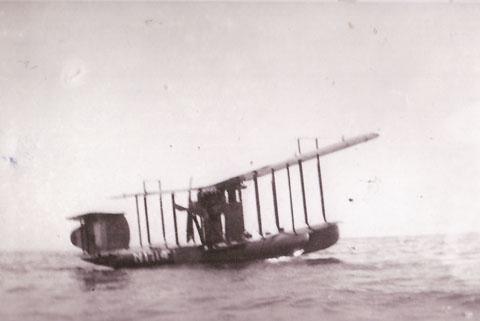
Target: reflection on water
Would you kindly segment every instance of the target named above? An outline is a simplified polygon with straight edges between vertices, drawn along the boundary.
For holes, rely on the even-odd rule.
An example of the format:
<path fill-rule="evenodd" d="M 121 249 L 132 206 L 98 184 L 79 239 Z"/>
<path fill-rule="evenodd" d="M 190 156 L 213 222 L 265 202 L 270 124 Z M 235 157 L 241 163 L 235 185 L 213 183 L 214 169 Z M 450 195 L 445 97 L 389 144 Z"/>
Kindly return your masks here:
<path fill-rule="evenodd" d="M 79 281 L 80 287 L 83 291 L 111 290 L 112 290 L 125 288 L 128 284 L 129 280 L 129 276 L 128 272 L 124 270 L 102 269 L 94 269 L 76 268 L 73 272 L 74 278 Z"/>
<path fill-rule="evenodd" d="M 341 264 L 344 262 L 341 260 L 333 257 L 330 257 L 326 258 L 308 258 L 302 261 L 306 264 L 309 265 L 322 265 L 337 264 Z"/>
<path fill-rule="evenodd" d="M 187 265 L 139 269 L 125 269 L 115 270 L 92 265 L 71 254 L 39 253 L 0 253 L 0 321 L 57 321 L 178 320 L 206 321 L 211 320 L 292 320 L 360 321 L 480 320 L 480 238 L 477 234 L 459 237 L 421 237 L 341 240 L 337 245 L 327 250 L 300 257 L 285 257 L 239 264 Z"/>

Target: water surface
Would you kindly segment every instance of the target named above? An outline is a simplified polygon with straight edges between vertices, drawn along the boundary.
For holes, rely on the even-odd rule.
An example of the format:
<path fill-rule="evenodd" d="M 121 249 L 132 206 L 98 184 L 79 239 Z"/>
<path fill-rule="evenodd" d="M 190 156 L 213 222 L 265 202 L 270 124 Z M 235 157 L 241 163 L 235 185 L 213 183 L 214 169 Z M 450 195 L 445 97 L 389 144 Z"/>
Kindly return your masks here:
<path fill-rule="evenodd" d="M 328 250 L 301 257 L 275 259 L 240 265 L 203 265 L 114 270 L 95 266 L 82 261 L 74 253 L 38 252 L 6 252 L 0 254 L 0 321 L 83 320 L 293 320 L 402 320 L 480 320 L 480 234 L 467 234 L 452 236 L 434 236 L 385 238 L 344 239 Z"/>

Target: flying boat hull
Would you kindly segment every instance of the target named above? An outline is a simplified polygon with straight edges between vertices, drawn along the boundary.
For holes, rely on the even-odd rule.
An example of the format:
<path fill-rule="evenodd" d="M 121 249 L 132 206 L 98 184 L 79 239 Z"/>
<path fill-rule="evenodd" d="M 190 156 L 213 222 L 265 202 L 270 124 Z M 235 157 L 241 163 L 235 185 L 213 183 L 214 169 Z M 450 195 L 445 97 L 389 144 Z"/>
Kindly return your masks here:
<path fill-rule="evenodd" d="M 256 240 L 252 240 L 223 246 L 219 245 L 210 249 L 203 246 L 161 247 L 153 246 L 136 250 L 130 249 L 107 252 L 96 255 L 85 255 L 81 259 L 96 264 L 115 268 L 134 267 L 146 267 L 179 264 L 237 263 L 293 255 L 297 253 L 309 253 L 328 248 L 336 243 L 339 237 L 338 225 L 334 223 L 324 223 L 299 230 L 295 232 L 282 232 Z"/>

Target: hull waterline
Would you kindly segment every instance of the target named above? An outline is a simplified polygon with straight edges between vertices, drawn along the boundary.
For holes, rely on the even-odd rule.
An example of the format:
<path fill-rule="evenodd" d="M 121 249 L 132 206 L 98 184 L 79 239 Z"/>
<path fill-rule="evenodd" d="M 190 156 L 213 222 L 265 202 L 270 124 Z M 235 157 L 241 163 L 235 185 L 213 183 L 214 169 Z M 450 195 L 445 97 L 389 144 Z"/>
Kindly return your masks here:
<path fill-rule="evenodd" d="M 115 268 L 134 267 L 145 267 L 178 264 L 213 263 L 238 263 L 284 256 L 290 256 L 298 251 L 302 253 L 309 253 L 325 249 L 335 244 L 339 237 L 338 227 L 336 223 L 325 223 L 311 227 L 297 230 L 296 233 L 290 232 L 281 232 L 277 234 L 268 236 L 258 240 L 249 240 L 244 242 L 207 249 L 203 246 L 161 247 L 153 246 L 136 250 L 131 249 L 102 253 L 94 256 L 90 255 L 82 256 L 83 260 L 96 264 Z"/>

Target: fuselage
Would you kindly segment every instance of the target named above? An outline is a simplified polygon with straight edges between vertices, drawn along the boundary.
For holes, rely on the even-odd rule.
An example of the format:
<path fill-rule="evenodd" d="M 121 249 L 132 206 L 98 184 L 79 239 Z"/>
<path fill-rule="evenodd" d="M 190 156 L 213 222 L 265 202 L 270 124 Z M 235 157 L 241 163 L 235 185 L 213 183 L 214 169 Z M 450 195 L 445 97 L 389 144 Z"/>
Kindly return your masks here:
<path fill-rule="evenodd" d="M 116 268 L 129 267 L 142 267 L 172 264 L 217 263 L 236 263 L 285 256 L 290 256 L 296 253 L 309 253 L 328 248 L 336 243 L 339 237 L 338 227 L 336 223 L 324 223 L 319 225 L 301 229 L 295 232 L 281 232 L 255 240 L 247 240 L 238 243 L 219 245 L 213 248 L 208 248 L 204 246 L 182 246 L 178 247 L 162 246 L 153 246 L 136 249 L 128 249 L 104 252 L 93 255 L 84 255 L 82 259 L 92 263 Z"/>

